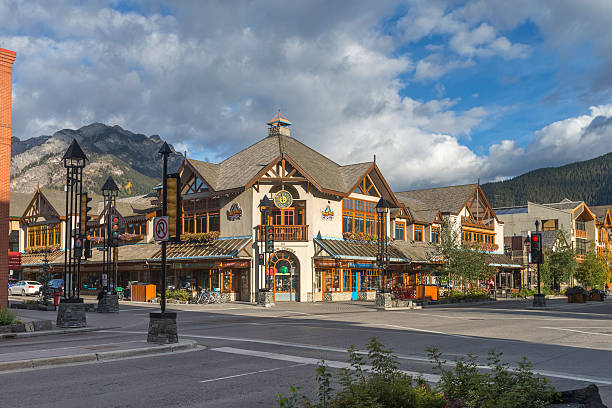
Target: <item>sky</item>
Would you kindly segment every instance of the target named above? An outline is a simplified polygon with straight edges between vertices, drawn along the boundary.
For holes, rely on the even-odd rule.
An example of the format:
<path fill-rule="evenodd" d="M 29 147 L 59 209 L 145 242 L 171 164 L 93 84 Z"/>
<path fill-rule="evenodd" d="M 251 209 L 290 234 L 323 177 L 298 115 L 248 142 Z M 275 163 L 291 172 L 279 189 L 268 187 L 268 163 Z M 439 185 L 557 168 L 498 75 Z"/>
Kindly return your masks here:
<path fill-rule="evenodd" d="M 267 136 L 267 123 L 279 109 L 292 123 L 292 136 L 341 164 L 371 161 L 376 153 L 377 163 L 395 191 L 506 179 L 540 167 L 558 166 L 612 152 L 612 31 L 609 20 L 612 4 L 611 0 L 533 0 L 296 1 L 140 1 L 64 0 L 42 1 L 0 0 L 0 47 L 15 51 L 12 134 L 22 140 L 68 128 L 74 129 L 95 122 L 117 125 L 136 133 L 157 134 L 194 159 L 218 162 Z"/>

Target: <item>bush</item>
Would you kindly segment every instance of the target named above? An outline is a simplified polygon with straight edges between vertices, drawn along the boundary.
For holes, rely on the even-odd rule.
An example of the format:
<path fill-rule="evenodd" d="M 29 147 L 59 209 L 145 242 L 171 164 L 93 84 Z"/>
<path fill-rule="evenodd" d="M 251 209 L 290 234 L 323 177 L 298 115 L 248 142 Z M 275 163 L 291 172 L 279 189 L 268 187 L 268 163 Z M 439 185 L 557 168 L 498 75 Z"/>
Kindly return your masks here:
<path fill-rule="evenodd" d="M 586 295 L 587 293 L 586 289 L 580 286 L 576 286 L 567 289 L 565 294 L 567 295 L 565 296 L 576 295 Z"/>
<path fill-rule="evenodd" d="M 192 294 L 184 289 L 180 289 L 178 290 L 166 290 L 166 299 L 173 299 L 181 301 L 188 301 L 192 298 Z"/>
<path fill-rule="evenodd" d="M 491 408 L 495 407 L 516 408 L 538 408 L 547 406 L 557 394 L 554 388 L 543 377 L 533 374 L 531 364 L 525 358 L 515 370 L 500 361 L 501 353 L 490 352 L 487 366 L 490 370 L 482 373 L 474 355 L 457 359 L 453 369 L 445 369 L 446 362 L 440 359 L 441 354 L 435 349 L 428 349 L 430 357 L 441 377 L 439 383 L 433 387 L 429 385 L 420 377 L 414 378 L 400 371 L 395 357 L 374 336 L 368 344 L 367 359 L 372 368 L 368 371 L 364 366 L 366 358 L 353 346 L 348 350 L 351 368 L 341 369 L 337 375 L 340 388 L 335 394 L 331 384 L 332 376 L 323 362 L 316 368 L 317 394 L 316 401 L 312 401 L 302 394 L 300 387 L 291 386 L 287 397 L 279 394 L 280 408 L 350 408 L 354 407 L 371 408 L 398 407 L 413 408 L 441 408 L 445 407 L 464 408 Z"/>
<path fill-rule="evenodd" d="M 9 325 L 14 323 L 15 321 L 16 314 L 6 308 L 0 307 L 0 326 L 3 325 Z"/>

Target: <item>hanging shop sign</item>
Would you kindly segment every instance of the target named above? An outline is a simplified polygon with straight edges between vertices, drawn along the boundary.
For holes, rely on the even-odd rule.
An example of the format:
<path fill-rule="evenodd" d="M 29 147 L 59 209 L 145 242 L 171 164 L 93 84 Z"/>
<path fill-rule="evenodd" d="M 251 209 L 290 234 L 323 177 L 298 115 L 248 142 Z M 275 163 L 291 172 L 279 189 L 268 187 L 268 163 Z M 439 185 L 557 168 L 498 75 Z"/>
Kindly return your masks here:
<path fill-rule="evenodd" d="M 348 266 L 350 268 L 373 268 L 374 266 L 370 263 L 349 263 Z"/>
<path fill-rule="evenodd" d="M 227 212 L 227 219 L 230 221 L 240 220 L 242 216 L 242 210 L 239 205 L 238 203 L 233 203 L 230 208 Z"/>
<path fill-rule="evenodd" d="M 335 267 L 336 265 L 336 261 L 334 260 L 315 260 L 315 267 Z"/>
<path fill-rule="evenodd" d="M 322 210 L 321 214 L 323 220 L 333 220 L 334 216 L 334 213 L 329 204 Z"/>
<path fill-rule="evenodd" d="M 273 201 L 277 208 L 284 209 L 290 207 L 293 203 L 293 198 L 290 192 L 285 190 L 279 190 L 274 196 L 274 197 Z"/>

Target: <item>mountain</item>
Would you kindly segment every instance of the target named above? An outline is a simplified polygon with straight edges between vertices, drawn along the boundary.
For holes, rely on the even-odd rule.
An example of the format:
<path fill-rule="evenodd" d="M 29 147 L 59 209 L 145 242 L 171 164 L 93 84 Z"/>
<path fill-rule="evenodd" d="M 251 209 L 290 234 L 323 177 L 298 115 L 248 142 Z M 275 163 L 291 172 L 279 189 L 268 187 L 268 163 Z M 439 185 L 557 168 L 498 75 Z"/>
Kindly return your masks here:
<path fill-rule="evenodd" d="M 164 141 L 157 135 L 149 136 L 133 133 L 118 126 L 110 126 L 99 123 L 93 123 L 77 130 L 67 129 L 61 130 L 50 136 L 39 136 L 22 141 L 16 137 L 12 137 L 11 178 L 11 190 L 18 192 L 33 192 L 38 186 L 64 189 L 66 172 L 61 159 L 72 140 L 76 139 L 89 159 L 84 170 L 84 189 L 100 194 L 101 187 L 108 176 L 112 175 L 121 190 L 120 195 L 128 195 L 148 193 L 160 181 L 162 162 L 158 152 Z M 171 145 L 172 153 L 169 158 L 168 172 L 175 172 L 183 161 L 183 156 L 175 152 Z"/>
<path fill-rule="evenodd" d="M 499 207 L 519 205 L 524 205 L 528 202 L 545 203 L 558 202 L 565 198 L 577 201 L 585 201 L 589 206 L 612 204 L 612 153 L 607 154 L 587 161 L 577 162 L 559 167 L 543 168 L 535 170 L 506 181 L 482 184 L 482 187 L 492 207 Z"/>

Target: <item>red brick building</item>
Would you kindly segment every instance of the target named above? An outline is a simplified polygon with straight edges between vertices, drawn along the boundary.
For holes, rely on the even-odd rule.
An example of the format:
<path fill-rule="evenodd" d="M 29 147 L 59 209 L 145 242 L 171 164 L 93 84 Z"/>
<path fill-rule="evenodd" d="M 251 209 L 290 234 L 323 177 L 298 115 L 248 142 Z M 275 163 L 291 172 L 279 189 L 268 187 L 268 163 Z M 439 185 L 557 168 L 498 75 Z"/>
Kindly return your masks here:
<path fill-rule="evenodd" d="M 12 66 L 16 56 L 15 52 L 0 48 L 0 306 L 6 306 L 8 302 L 7 296 L 8 278 L 9 220 L 10 180 L 11 144 L 12 80 Z"/>

